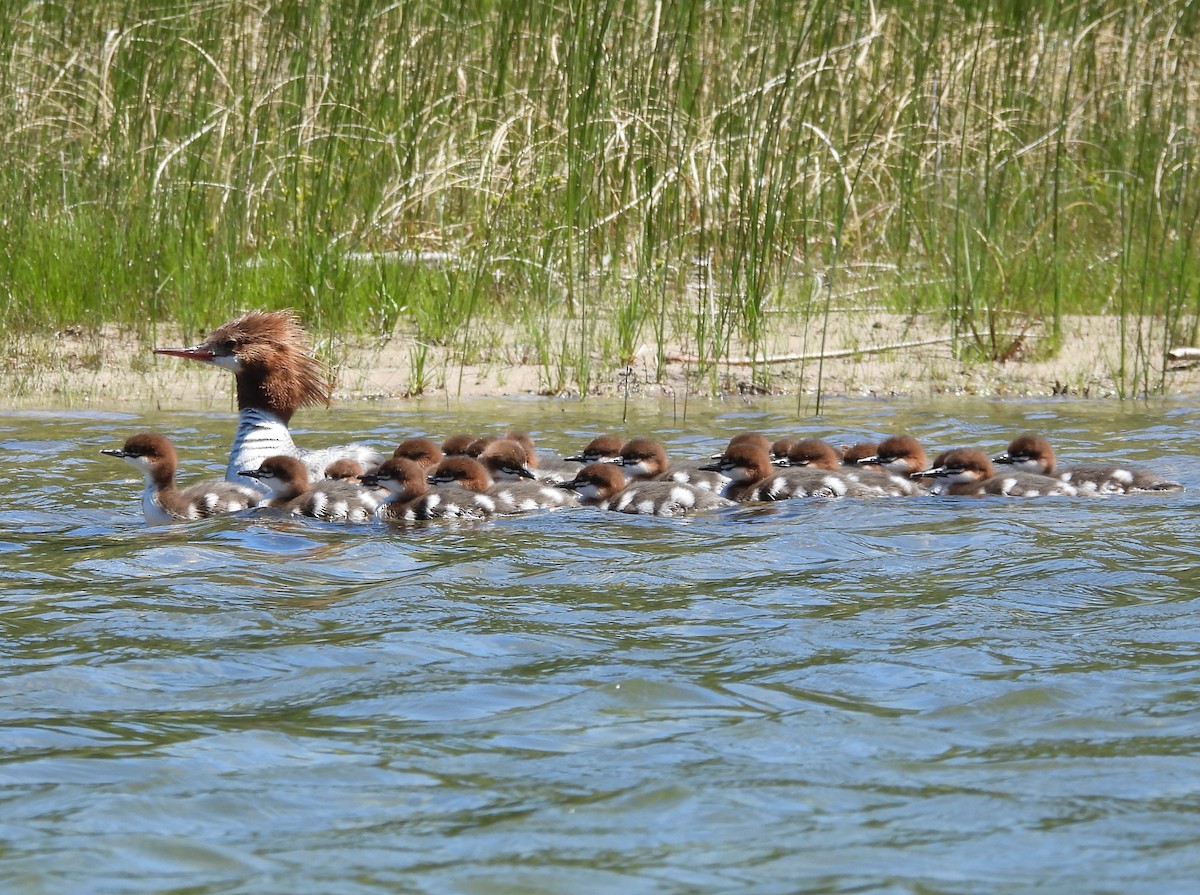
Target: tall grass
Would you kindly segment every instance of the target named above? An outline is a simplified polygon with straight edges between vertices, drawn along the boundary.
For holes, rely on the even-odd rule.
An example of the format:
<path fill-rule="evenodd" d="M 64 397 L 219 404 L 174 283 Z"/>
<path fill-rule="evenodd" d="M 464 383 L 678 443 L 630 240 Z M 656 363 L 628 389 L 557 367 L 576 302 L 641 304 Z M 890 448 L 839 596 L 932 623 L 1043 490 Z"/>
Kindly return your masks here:
<path fill-rule="evenodd" d="M 586 389 L 647 346 L 660 373 L 668 344 L 681 342 L 711 388 L 730 352 L 767 353 L 780 329 L 816 327 L 865 282 L 886 307 L 945 316 L 961 357 L 1008 358 L 1020 334 L 1039 324 L 1052 351 L 1067 313 L 1120 313 L 1125 324 L 1115 377 L 1128 394 L 1154 391 L 1166 348 L 1196 338 L 1200 77 L 1196 3 L 1172 0 L 1149 6 L 1094 0 L 1071 2 L 708 2 L 633 0 L 248 3 L 241 0 L 17 0 L 0 6 L 0 222 L 0 323 L 6 333 L 112 322 L 146 332 L 164 320 L 195 334 L 250 306 L 294 306 L 326 334 L 392 333 L 454 348 L 464 362 L 491 350 L 502 326 L 514 327 L 552 389 Z"/>

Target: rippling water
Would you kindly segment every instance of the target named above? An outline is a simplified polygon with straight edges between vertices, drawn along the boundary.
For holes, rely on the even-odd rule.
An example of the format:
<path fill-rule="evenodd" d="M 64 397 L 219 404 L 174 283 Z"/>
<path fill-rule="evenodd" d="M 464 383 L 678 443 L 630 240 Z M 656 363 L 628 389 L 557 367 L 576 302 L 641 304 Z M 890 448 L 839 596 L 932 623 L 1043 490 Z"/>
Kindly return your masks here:
<path fill-rule="evenodd" d="M 1187 484 L 1186 494 L 1030 501 L 939 499 L 784 503 L 683 521 L 633 518 L 584 510 L 407 531 L 231 518 L 147 529 L 130 468 L 96 453 L 149 426 L 177 440 L 185 478 L 222 473 L 233 418 L 210 414 L 0 413 L 0 620 L 0 892 L 187 893 L 1097 892 L 1192 893 L 1200 876 L 1200 652 L 1197 648 L 1199 461 L 1193 452 L 1200 414 L 1192 405 L 961 402 L 921 407 L 869 402 L 832 404 L 824 420 L 797 420 L 790 404 L 703 405 L 681 420 L 670 407 L 639 406 L 627 425 L 614 404 L 489 403 L 303 415 L 301 443 L 328 444 L 345 432 L 383 446 L 411 434 L 488 428 L 488 419 L 531 429 L 546 448 L 569 451 L 601 430 L 660 434 L 678 456 L 706 456 L 737 430 L 814 434 L 840 442 L 908 430 L 934 448 L 976 443 L 997 451 L 1018 431 L 1043 430 L 1068 460 L 1114 458 L 1151 465 Z"/>

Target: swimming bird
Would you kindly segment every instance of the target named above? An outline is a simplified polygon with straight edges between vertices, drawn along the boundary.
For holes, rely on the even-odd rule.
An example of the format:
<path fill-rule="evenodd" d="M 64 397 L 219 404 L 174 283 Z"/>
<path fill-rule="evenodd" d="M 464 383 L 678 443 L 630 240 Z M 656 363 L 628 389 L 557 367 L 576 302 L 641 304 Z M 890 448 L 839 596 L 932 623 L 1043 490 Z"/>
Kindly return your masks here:
<path fill-rule="evenodd" d="M 862 497 L 877 496 L 877 492 L 855 481 L 841 470 L 835 471 L 813 468 L 778 468 L 773 464 L 767 451 L 755 445 L 743 445 L 726 451 L 719 459 L 706 468 L 717 470 L 732 481 L 724 490 L 725 496 L 737 501 L 772 501 L 808 497 L 821 497 L 834 498 L 847 496 Z"/>
<path fill-rule="evenodd" d="M 1014 438 L 1005 451 L 992 458 L 993 463 L 1012 466 L 1017 469 L 1058 478 L 1076 487 L 1081 493 L 1112 494 L 1142 492 L 1183 491 L 1183 485 L 1169 480 L 1157 472 L 1139 467 L 1125 467 L 1103 464 L 1085 464 L 1063 469 L 1057 468 L 1055 452 L 1047 439 L 1039 435 L 1027 434 Z"/>
<path fill-rule="evenodd" d="M 502 440 L 491 443 L 497 448 L 490 453 L 486 448 L 480 459 L 458 456 L 446 457 L 429 476 L 430 483 L 441 486 L 451 485 L 486 496 L 494 502 L 494 514 L 513 515 L 545 509 L 554 509 L 577 504 L 574 499 L 552 485 L 538 482 L 509 480 L 495 481 L 489 469 L 494 469 L 514 478 L 532 479 L 532 474 L 524 465 L 524 453 L 518 444 Z M 508 446 L 521 452 L 516 455 Z"/>
<path fill-rule="evenodd" d="M 973 496 L 994 495 L 1020 497 L 1059 496 L 1075 496 L 1079 491 L 1071 484 L 1049 476 L 1021 471 L 1008 471 L 997 474 L 986 453 L 977 449 L 955 449 L 944 453 L 941 464 L 915 474 L 921 477 L 933 477 L 945 479 L 949 484 L 944 493 L 950 496 Z"/>
<path fill-rule="evenodd" d="M 412 437 L 404 440 L 396 447 L 393 454 L 394 458 L 411 460 L 423 469 L 428 470 L 436 467 L 446 455 L 443 448 L 429 438 L 421 437 Z"/>
<path fill-rule="evenodd" d="M 577 493 L 582 503 L 602 509 L 634 515 L 677 516 L 693 512 L 710 510 L 734 505 L 731 501 L 708 490 L 683 483 L 665 480 L 641 481 L 628 482 L 621 468 L 613 463 L 599 462 L 583 467 L 571 481 L 560 483 L 557 487 Z"/>
<path fill-rule="evenodd" d="M 301 449 L 294 444 L 288 426 L 295 412 L 304 407 L 331 403 L 331 384 L 325 367 L 307 352 L 308 337 L 293 311 L 251 311 L 217 328 L 202 343 L 188 348 L 155 348 L 155 354 L 184 358 L 228 369 L 235 376 L 239 420 L 226 471 L 226 480 L 237 482 L 241 469 L 257 469 L 269 456 L 286 455 L 302 459 L 313 479 L 323 476 L 328 465 L 344 456 L 372 469 L 385 459 L 381 453 L 359 443 L 319 450 Z"/>
<path fill-rule="evenodd" d="M 158 433 L 144 432 L 128 437 L 121 449 L 104 449 L 99 453 L 121 459 L 143 472 L 146 481 L 141 503 L 146 522 L 163 523 L 196 519 L 240 511 L 257 505 L 263 495 L 254 489 L 222 480 L 203 481 L 180 491 L 176 483 L 178 463 L 176 450 L 170 440 Z"/>
<path fill-rule="evenodd" d="M 616 462 L 622 466 L 626 475 L 635 480 L 652 481 L 656 480 L 676 482 L 719 493 L 729 484 L 729 478 L 718 471 L 710 464 L 671 463 L 662 444 L 650 438 L 640 437 L 624 442 Z"/>
<path fill-rule="evenodd" d="M 588 464 L 600 462 L 615 462 L 619 459 L 621 450 L 624 440 L 618 436 L 610 434 L 604 434 L 594 438 L 577 454 L 563 458 L 566 462 Z"/>
<path fill-rule="evenodd" d="M 364 486 L 383 489 L 387 495 L 377 511 L 377 517 L 385 521 L 402 522 L 448 518 L 486 518 L 496 513 L 496 502 L 488 496 L 456 487 L 430 489 L 427 479 L 427 471 L 414 461 L 406 458 L 392 458 L 372 472 L 359 477 Z"/>
<path fill-rule="evenodd" d="M 926 452 L 918 440 L 911 435 L 895 435 L 887 438 L 878 444 L 874 455 L 856 459 L 856 464 L 860 466 L 876 465 L 897 475 L 906 477 L 928 468 Z"/>
<path fill-rule="evenodd" d="M 897 474 L 882 468 L 867 466 L 846 467 L 842 464 L 842 454 L 826 442 L 813 438 L 794 440 L 784 458 L 775 461 L 776 465 L 791 468 L 821 469 L 840 472 L 844 477 L 876 492 L 878 496 L 910 496 L 922 493 L 925 489 L 920 482 L 913 480 L 906 475 Z"/>
<path fill-rule="evenodd" d="M 269 456 L 257 469 L 242 469 L 239 474 L 260 482 L 270 490 L 271 496 L 259 505 L 280 508 L 289 513 L 328 521 L 349 522 L 365 522 L 371 519 L 381 502 L 381 496 L 363 487 L 356 481 L 344 480 L 326 480 L 310 483 L 307 466 L 298 458 L 285 455 Z"/>

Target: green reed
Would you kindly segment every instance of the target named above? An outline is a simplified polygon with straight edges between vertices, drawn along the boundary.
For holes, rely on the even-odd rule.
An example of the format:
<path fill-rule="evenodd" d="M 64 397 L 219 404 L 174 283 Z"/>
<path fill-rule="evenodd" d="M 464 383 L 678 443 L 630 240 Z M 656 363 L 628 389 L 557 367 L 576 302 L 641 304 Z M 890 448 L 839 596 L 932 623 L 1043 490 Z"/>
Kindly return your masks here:
<path fill-rule="evenodd" d="M 1115 376 L 1127 395 L 1160 389 L 1164 350 L 1198 335 L 1197 224 L 1200 214 L 1194 117 L 1200 105 L 1196 5 L 1174 0 L 1144 8 L 1100 0 L 1061 3 L 765 2 L 752 5 L 688 0 L 398 2 L 310 0 L 288 3 L 31 0 L 0 5 L 0 220 L 0 320 L 6 333 L 113 322 L 147 332 L 166 321 L 193 335 L 248 307 L 295 307 L 325 336 L 374 335 L 451 348 L 462 364 L 506 341 L 543 368 L 547 390 L 588 389 L 641 356 L 659 376 L 671 345 L 696 358 L 692 373 L 708 389 L 719 388 L 727 356 L 770 354 L 783 328 L 820 331 L 831 309 L 853 303 L 849 271 L 878 270 L 867 285 L 885 306 L 939 314 L 951 323 L 959 357 L 1011 358 L 1035 325 L 1044 351 L 1054 351 L 1067 313 L 1119 313 L 1125 325 Z M 749 377 L 761 385 L 771 367 L 753 366 Z M 423 353 L 413 378 L 428 385 Z"/>

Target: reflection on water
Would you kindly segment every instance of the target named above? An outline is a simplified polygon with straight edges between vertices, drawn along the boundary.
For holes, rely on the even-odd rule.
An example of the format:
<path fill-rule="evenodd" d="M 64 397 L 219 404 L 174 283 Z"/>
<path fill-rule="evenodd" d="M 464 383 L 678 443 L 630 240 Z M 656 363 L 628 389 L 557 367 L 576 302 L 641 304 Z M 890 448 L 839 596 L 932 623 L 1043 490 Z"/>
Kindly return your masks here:
<path fill-rule="evenodd" d="M 617 406 L 515 402 L 497 406 L 352 411 L 304 417 L 298 440 L 317 445 L 348 433 L 383 446 L 409 434 L 525 426 L 549 449 L 572 450 L 602 429 L 662 435 L 679 456 L 705 456 L 738 429 L 818 435 L 839 443 L 910 430 L 933 448 L 974 443 L 998 451 L 1016 431 L 1044 430 L 1068 460 L 1113 458 L 1152 465 L 1189 486 L 1185 494 L 1021 502 L 956 499 L 777 504 L 680 521 L 619 517 L 589 510 L 403 530 L 234 518 L 146 529 L 130 469 L 97 454 L 139 428 L 158 427 L 179 443 L 184 477 L 221 473 L 233 420 L 200 415 L 0 414 L 0 550 L 3 657 L 0 661 L 0 887 L 5 892 L 898 892 L 1190 892 L 1200 875 L 1197 714 L 1200 686 L 1196 641 L 1199 463 L 1191 453 L 1200 413 L 1186 406 L 971 402 L 920 408 L 864 402 L 832 405 L 825 419 L 797 421 L 789 405 L 706 405 L 683 421 L 646 404 L 624 425 Z"/>

